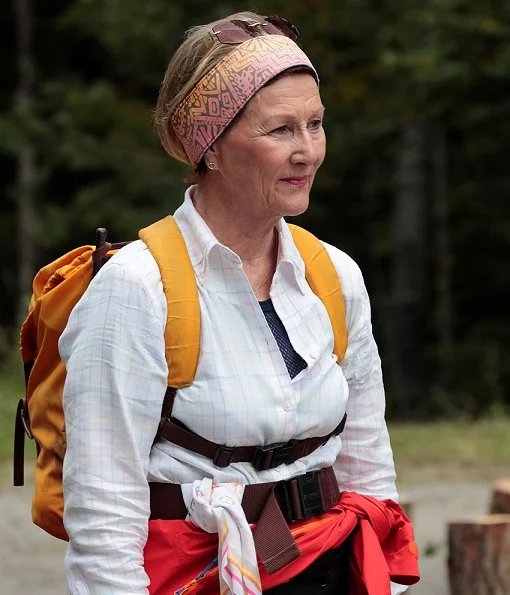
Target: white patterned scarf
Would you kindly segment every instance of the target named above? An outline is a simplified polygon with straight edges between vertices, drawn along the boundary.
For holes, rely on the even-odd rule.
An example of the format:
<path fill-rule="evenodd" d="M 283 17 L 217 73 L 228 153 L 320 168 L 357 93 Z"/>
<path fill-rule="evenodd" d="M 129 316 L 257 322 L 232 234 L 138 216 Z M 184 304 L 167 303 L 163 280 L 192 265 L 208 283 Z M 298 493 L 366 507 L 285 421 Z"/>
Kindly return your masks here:
<path fill-rule="evenodd" d="M 184 501 L 188 510 L 187 520 L 209 533 L 218 533 L 219 540 L 218 553 L 218 562 L 220 589 L 221 595 L 261 595 L 262 592 L 253 535 L 241 505 L 244 490 L 244 486 L 236 482 L 213 484 L 211 478 L 204 479 L 181 485 Z"/>

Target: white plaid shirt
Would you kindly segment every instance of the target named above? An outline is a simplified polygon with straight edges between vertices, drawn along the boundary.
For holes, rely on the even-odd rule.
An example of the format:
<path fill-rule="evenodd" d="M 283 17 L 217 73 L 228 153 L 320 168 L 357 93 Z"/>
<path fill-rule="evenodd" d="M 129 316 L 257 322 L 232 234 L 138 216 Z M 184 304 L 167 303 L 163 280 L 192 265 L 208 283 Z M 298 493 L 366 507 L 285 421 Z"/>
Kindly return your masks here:
<path fill-rule="evenodd" d="M 147 537 L 149 510 L 149 481 L 184 483 L 210 476 L 217 482 L 257 483 L 285 479 L 333 464 L 341 490 L 355 491 L 378 498 L 397 498 L 393 458 L 384 417 L 385 403 L 380 361 L 372 333 L 369 300 L 359 268 L 350 257 L 334 247 L 326 245 L 340 277 L 346 306 L 348 350 L 340 367 L 332 354 L 333 334 L 326 309 L 306 283 L 302 260 L 284 220 L 279 223 L 279 256 L 269 295 L 295 349 L 308 366 L 291 380 L 281 354 L 245 274 L 239 256 L 218 242 L 194 208 L 189 192 L 174 217 L 183 234 L 197 278 L 201 315 L 200 359 L 193 386 L 178 391 L 172 414 L 199 435 L 228 446 L 265 444 L 328 434 L 348 412 L 346 430 L 306 457 L 274 469 L 257 471 L 248 463 L 236 463 L 220 470 L 207 458 L 160 439 L 153 445 L 166 388 L 167 370 L 164 354 L 164 331 L 167 309 L 158 266 L 143 241 L 136 241 L 119 251 L 100 271 L 72 313 L 58 347 L 68 369 L 63 399 L 68 441 L 64 467 L 65 523 L 70 539 L 65 565 L 68 584 L 71 594 L 146 595 L 148 579 L 143 567 L 143 550 Z"/>

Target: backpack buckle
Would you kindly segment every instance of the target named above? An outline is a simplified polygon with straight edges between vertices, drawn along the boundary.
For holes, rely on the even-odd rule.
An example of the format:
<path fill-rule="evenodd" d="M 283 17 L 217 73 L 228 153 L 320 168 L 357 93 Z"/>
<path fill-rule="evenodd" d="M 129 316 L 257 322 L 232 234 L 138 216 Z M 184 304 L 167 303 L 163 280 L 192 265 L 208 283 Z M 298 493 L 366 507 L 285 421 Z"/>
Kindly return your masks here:
<path fill-rule="evenodd" d="M 324 505 L 321 491 L 316 471 L 297 477 L 298 488 L 301 501 L 301 505 L 303 513 L 303 518 L 307 519 L 323 513 L 327 510 Z"/>
<path fill-rule="evenodd" d="M 30 423 L 28 409 L 27 402 L 26 398 L 22 398 L 19 402 L 18 408 L 20 419 L 22 423 L 25 433 L 30 439 L 34 438 L 30 428 Z"/>
<path fill-rule="evenodd" d="M 280 505 L 283 513 L 288 522 L 294 522 L 308 519 L 315 516 L 322 514 L 330 508 L 324 504 L 318 475 L 319 471 L 313 471 L 289 480 L 280 482 L 277 487 Z"/>
<path fill-rule="evenodd" d="M 213 458 L 213 462 L 215 466 L 222 467 L 228 467 L 231 463 L 235 448 L 233 447 L 229 447 L 222 445 L 217 448 Z"/>
<path fill-rule="evenodd" d="M 275 443 L 257 447 L 253 455 L 252 464 L 257 471 L 274 468 L 282 464 L 287 464 L 294 462 L 293 451 L 295 446 L 298 441 L 296 439 L 292 439 L 287 442 L 281 443 Z"/>

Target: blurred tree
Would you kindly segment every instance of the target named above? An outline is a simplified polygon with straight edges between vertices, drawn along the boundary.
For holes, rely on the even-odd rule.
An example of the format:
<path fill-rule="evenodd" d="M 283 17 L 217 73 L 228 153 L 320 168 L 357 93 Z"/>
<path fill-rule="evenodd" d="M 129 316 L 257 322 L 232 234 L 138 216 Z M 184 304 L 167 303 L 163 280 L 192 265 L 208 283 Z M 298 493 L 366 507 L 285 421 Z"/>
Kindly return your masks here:
<path fill-rule="evenodd" d="M 30 294 L 32 279 L 35 270 L 34 257 L 34 223 L 33 200 L 32 196 L 35 173 L 35 152 L 32 143 L 27 139 L 19 149 L 17 169 L 17 215 L 18 225 L 17 236 L 18 258 L 18 301 L 16 311 L 18 323 L 23 320 L 26 303 L 26 296 Z M 15 111 L 20 121 L 29 120 L 31 116 L 33 85 L 32 43 L 32 12 L 29 0 L 13 0 L 17 23 L 17 52 L 18 82 L 14 100 Z"/>
<path fill-rule="evenodd" d="M 426 233 L 427 203 L 425 166 L 426 156 L 426 133 L 423 123 L 410 123 L 402 129 L 402 136 L 396 162 L 396 182 L 394 206 L 394 236 L 395 240 L 392 282 L 392 303 L 393 309 L 391 317 L 393 330 L 392 344 L 395 355 L 391 363 L 393 381 L 394 397 L 402 414 L 408 417 L 412 405 L 417 399 L 423 386 L 423 355 L 425 347 L 424 327 L 427 319 L 426 300 Z"/>

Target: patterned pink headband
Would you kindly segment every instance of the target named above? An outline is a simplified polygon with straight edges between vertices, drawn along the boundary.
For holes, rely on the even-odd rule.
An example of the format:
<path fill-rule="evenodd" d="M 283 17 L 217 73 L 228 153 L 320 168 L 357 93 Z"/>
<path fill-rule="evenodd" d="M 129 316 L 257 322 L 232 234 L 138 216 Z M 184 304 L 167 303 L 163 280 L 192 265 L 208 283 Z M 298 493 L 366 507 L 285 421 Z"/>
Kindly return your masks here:
<path fill-rule="evenodd" d="M 178 107 L 171 118 L 171 124 L 176 134 L 181 141 L 191 164 L 196 167 L 207 150 L 223 132 L 234 118 L 260 88 L 277 75 L 294 66 L 305 66 L 313 72 L 318 82 L 318 75 L 305 53 L 288 37 L 277 35 L 266 35 L 253 38 L 242 43 L 215 66 L 199 81 Z"/>

